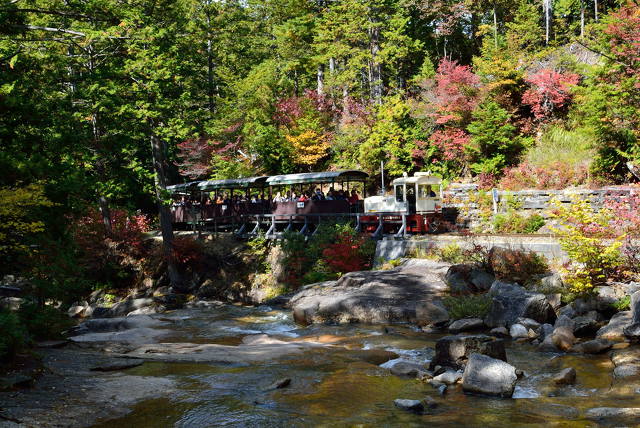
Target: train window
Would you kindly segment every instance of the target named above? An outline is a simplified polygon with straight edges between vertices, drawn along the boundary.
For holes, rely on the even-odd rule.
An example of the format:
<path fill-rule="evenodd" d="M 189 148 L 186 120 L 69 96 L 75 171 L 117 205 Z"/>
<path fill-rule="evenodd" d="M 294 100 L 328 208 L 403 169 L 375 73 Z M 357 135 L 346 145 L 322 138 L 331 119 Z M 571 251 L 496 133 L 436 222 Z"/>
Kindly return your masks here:
<path fill-rule="evenodd" d="M 395 186 L 395 191 L 396 201 L 400 202 L 404 202 L 404 192 L 402 184 L 397 186 Z"/>
<path fill-rule="evenodd" d="M 435 192 L 433 190 L 432 185 L 426 184 L 422 184 L 420 185 L 419 186 L 419 191 L 418 189 L 420 199 L 421 198 L 428 198 L 435 197 L 437 196 Z"/>

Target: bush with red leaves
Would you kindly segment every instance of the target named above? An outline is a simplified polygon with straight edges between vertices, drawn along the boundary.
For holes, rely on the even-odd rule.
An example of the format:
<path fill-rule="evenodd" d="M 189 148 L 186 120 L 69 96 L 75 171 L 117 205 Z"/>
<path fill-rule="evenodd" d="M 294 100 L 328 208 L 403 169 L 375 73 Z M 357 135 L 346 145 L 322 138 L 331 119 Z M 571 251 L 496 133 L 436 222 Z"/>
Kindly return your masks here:
<path fill-rule="evenodd" d="M 322 252 L 323 259 L 332 271 L 344 273 L 364 270 L 370 268 L 370 261 L 362 250 L 366 245 L 370 239 L 365 236 L 357 235 L 349 233 L 340 233 L 337 237 L 335 242 L 327 246 Z"/>
<path fill-rule="evenodd" d="M 536 119 L 542 121 L 551 118 L 554 113 L 564 108 L 570 101 L 572 97 L 570 90 L 571 86 L 576 85 L 579 81 L 579 75 L 572 73 L 560 73 L 550 69 L 543 69 L 538 72 L 524 79 L 532 86 L 523 94 L 522 103 L 529 105 Z"/>

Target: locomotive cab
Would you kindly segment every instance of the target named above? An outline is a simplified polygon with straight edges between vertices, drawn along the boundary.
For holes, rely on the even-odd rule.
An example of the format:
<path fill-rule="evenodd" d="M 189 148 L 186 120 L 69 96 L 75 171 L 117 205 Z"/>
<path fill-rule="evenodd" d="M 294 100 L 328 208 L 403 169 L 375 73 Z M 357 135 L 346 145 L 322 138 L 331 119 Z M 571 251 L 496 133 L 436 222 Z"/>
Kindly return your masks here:
<path fill-rule="evenodd" d="M 366 198 L 365 203 L 365 212 L 416 214 L 433 214 L 441 211 L 441 188 L 442 180 L 438 177 L 432 175 L 426 172 L 416 172 L 413 177 L 404 176 L 396 179 L 392 182 L 393 192 L 393 196 L 377 196 Z"/>

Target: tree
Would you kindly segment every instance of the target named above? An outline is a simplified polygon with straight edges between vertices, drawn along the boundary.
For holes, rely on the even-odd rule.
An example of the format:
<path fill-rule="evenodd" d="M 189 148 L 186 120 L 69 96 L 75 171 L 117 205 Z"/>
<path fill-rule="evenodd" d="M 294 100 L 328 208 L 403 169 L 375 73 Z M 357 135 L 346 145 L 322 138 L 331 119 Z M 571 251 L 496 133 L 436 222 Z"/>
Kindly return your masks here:
<path fill-rule="evenodd" d="M 482 103 L 473 113 L 473 120 L 467 128 L 470 135 L 470 144 L 464 146 L 472 159 L 471 168 L 475 173 L 490 174 L 494 176 L 499 176 L 504 168 L 517 163 L 519 155 L 525 146 L 522 139 L 516 135 L 516 127 L 510 123 L 510 115 L 494 101 Z"/>
<path fill-rule="evenodd" d="M 561 73 L 548 69 L 543 69 L 538 72 L 524 79 L 532 86 L 523 94 L 523 102 L 531 107 L 533 113 L 536 119 L 542 121 L 550 119 L 552 115 L 565 107 L 570 102 L 572 95 L 570 91 L 571 87 L 577 84 L 579 80 L 579 75 L 572 73 Z"/>

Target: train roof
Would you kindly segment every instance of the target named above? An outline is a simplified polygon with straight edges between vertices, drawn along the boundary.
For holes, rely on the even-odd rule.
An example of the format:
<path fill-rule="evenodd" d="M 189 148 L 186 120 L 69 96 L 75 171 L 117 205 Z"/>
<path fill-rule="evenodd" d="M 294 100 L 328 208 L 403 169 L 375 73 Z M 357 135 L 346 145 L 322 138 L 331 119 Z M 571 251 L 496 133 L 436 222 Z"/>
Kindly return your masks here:
<path fill-rule="evenodd" d="M 194 182 L 183 183 L 174 185 L 166 186 L 166 190 L 167 190 L 174 194 L 183 193 L 187 193 L 191 190 L 195 190 L 195 189 L 200 182 L 198 181 L 192 181 Z"/>
<path fill-rule="evenodd" d="M 268 176 L 257 176 L 251 177 L 234 179 L 214 180 L 202 181 L 197 186 L 199 190 L 206 191 L 221 189 L 229 189 L 252 188 L 259 188 L 264 187 Z"/>
<path fill-rule="evenodd" d="M 279 175 L 269 177 L 266 182 L 269 186 L 298 184 L 329 183 L 347 181 L 365 181 L 370 176 L 366 173 L 358 170 L 342 170 L 340 171 L 316 172 Z"/>
<path fill-rule="evenodd" d="M 439 185 L 442 183 L 442 179 L 440 177 L 426 173 L 415 173 L 413 177 L 401 177 L 393 180 L 392 185 L 411 184 L 428 184 Z"/>

